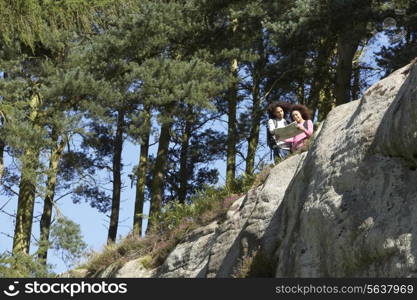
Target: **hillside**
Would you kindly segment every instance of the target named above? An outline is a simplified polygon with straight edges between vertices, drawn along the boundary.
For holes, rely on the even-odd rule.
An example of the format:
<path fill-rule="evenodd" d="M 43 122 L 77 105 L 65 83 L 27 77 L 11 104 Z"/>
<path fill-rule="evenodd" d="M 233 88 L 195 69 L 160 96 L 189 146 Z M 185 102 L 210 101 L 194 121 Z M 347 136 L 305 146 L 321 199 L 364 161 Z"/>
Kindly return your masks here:
<path fill-rule="evenodd" d="M 417 64 L 410 64 L 370 87 L 361 99 L 334 108 L 322 124 L 308 152 L 293 156 L 273 168 L 263 185 L 251 191 L 233 203 L 224 219 L 196 229 L 189 234 L 174 248 L 161 266 L 153 269 L 147 269 L 142 264 L 143 258 L 130 260 L 120 268 L 109 266 L 105 271 L 94 275 L 100 277 L 333 277 L 417 277 L 417 225 L 417 89 Z M 62 276 L 83 276 L 85 270 L 77 269 Z"/>

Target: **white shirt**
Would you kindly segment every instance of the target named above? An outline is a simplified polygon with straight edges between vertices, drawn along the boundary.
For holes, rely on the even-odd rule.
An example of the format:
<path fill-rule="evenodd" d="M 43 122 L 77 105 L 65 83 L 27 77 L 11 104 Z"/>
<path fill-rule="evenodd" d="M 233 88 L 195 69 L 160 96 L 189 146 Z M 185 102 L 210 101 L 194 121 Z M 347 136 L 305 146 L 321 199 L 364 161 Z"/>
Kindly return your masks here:
<path fill-rule="evenodd" d="M 279 141 L 279 143 L 275 137 L 274 132 L 274 131 L 276 128 L 280 128 L 284 127 L 288 125 L 288 123 L 283 117 L 281 120 L 273 119 L 269 119 L 268 122 L 268 127 L 269 131 L 272 135 L 277 145 L 282 149 L 290 149 L 289 145 L 286 143 L 282 141 Z"/>

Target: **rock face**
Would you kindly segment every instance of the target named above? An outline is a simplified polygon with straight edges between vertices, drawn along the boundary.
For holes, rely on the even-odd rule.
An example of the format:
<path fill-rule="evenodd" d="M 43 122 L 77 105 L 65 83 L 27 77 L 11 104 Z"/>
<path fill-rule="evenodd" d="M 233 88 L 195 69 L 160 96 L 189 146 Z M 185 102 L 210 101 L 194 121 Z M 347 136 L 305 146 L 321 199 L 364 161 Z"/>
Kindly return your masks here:
<path fill-rule="evenodd" d="M 155 273 L 155 277 L 230 277 L 237 273 L 242 259 L 252 253 L 260 246 L 273 249 L 275 242 L 275 238 L 268 238 L 264 235 L 271 221 L 285 194 L 286 188 L 300 167 L 305 155 L 298 155 L 283 162 L 281 168 L 274 168 L 263 186 L 250 192 L 246 196 L 235 201 L 228 211 L 226 219 L 222 224 L 214 222 L 207 226 L 198 229 L 191 234 L 187 240 L 177 246 L 169 256 L 159 270 Z"/>
<path fill-rule="evenodd" d="M 365 277 L 417 277 L 417 252 L 417 174 L 416 170 L 417 154 L 417 90 L 417 67 L 414 65 L 403 68 L 371 87 L 360 101 L 355 101 L 336 108 L 330 113 L 306 158 L 301 171 L 297 173 L 282 204 L 276 213 L 275 221 L 279 223 L 276 237 L 281 245 L 276 254 L 278 262 L 276 276 L 301 277 L 342 277 L 346 276 Z"/>
<path fill-rule="evenodd" d="M 116 277 L 229 277 L 238 276 L 244 267 L 249 268 L 249 276 L 306 277 L 417 277 L 417 65 L 409 65 L 399 70 L 370 88 L 362 99 L 334 108 L 322 125 L 307 153 L 293 156 L 273 168 L 265 183 L 235 202 L 228 212 L 226 220 L 219 224 L 215 222 L 194 231 L 172 251 L 162 266 L 154 270 L 143 270 L 139 260 L 130 262 L 117 272 Z"/>

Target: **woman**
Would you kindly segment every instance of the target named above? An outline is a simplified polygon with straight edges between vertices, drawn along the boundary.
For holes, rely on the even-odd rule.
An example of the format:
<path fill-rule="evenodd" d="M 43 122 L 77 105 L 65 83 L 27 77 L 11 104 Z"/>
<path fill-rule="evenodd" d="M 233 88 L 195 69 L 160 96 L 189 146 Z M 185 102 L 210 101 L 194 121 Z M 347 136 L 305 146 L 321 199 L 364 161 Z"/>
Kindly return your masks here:
<path fill-rule="evenodd" d="M 284 160 L 290 152 L 290 144 L 286 142 L 282 141 L 278 141 L 274 134 L 274 129 L 284 127 L 288 125 L 288 121 L 285 119 L 285 115 L 289 112 L 290 108 L 290 104 L 283 102 L 274 102 L 268 106 L 268 112 L 269 116 L 268 125 L 268 130 L 273 139 L 273 143 L 272 147 L 274 155 L 275 161 L 276 163 L 278 159 Z"/>
<path fill-rule="evenodd" d="M 309 111 L 307 107 L 303 105 L 294 105 L 291 110 L 291 116 L 293 121 L 297 122 L 297 127 L 303 132 L 291 138 L 285 140 L 285 142 L 290 143 L 291 147 L 291 152 L 301 151 L 307 151 L 307 142 L 309 138 L 313 135 L 313 124 L 311 120 L 311 116 Z"/>

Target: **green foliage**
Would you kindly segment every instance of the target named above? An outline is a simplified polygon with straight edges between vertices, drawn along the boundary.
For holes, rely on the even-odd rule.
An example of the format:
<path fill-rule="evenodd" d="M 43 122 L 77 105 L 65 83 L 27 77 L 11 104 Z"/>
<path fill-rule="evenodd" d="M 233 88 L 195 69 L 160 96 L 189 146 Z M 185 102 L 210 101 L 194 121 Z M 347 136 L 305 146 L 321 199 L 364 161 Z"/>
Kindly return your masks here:
<path fill-rule="evenodd" d="M 228 209 L 224 206 L 226 197 L 231 196 L 225 189 L 221 189 L 210 187 L 206 187 L 205 189 L 199 192 L 191 198 L 190 204 L 174 201 L 169 203 L 163 208 L 161 212 L 150 217 L 153 226 L 150 230 L 150 233 L 161 233 L 168 232 L 179 226 L 184 222 L 188 222 L 201 224 L 209 222 L 213 219 L 206 214 L 204 214 L 209 212 L 214 216 L 220 215 L 223 210 Z"/>
<path fill-rule="evenodd" d="M 139 257 L 142 253 L 146 253 L 144 240 L 137 237 L 128 236 L 117 243 L 112 243 L 105 246 L 103 250 L 99 253 L 90 253 L 87 257 L 88 261 L 84 264 L 78 267 L 78 268 L 82 269 L 83 268 L 87 269 L 87 277 L 94 277 L 99 275 L 99 273 L 103 271 L 110 266 L 120 267 L 126 262 L 132 259 Z"/>
<path fill-rule="evenodd" d="M 59 217 L 53 225 L 51 229 L 50 244 L 51 249 L 55 251 L 62 259 L 68 266 L 70 266 L 76 263 L 84 256 L 87 245 L 83 240 L 81 233 L 80 226 L 67 218 L 63 217 Z"/>
<path fill-rule="evenodd" d="M 38 41 L 50 46 L 57 45 L 55 37 L 62 35 L 62 30 L 66 30 L 70 29 L 75 30 L 90 30 L 93 19 L 97 21 L 98 11 L 105 9 L 114 8 L 122 3 L 110 0 L 94 0 L 90 1 L 80 0 L 67 0 L 61 1 L 49 0 L 45 1 L 31 0 L 20 0 L 12 1 L 2 0 L 0 3 L 0 25 L 2 29 L 0 36 L 6 43 L 12 43 L 15 39 L 19 39 L 25 44 L 33 48 Z"/>
<path fill-rule="evenodd" d="M 155 103 L 162 105 L 177 101 L 182 101 L 198 107 L 209 108 L 214 109 L 213 105 L 208 101 L 224 89 L 224 77 L 222 72 L 211 64 L 197 58 L 185 61 L 163 58 L 148 59 L 138 70 L 138 76 L 144 83 L 141 89 L 141 94 L 151 103 Z"/>
<path fill-rule="evenodd" d="M 237 278 L 274 278 L 277 264 L 276 258 L 275 261 L 273 258 L 266 254 L 259 248 L 246 255 L 245 255 L 232 276 L 232 277 Z"/>
<path fill-rule="evenodd" d="M 250 190 L 258 187 L 264 184 L 269 175 L 273 165 L 269 165 L 263 164 L 260 171 L 251 175 L 249 174 L 244 173 L 236 178 L 234 184 L 233 188 L 229 191 L 232 193 L 237 194 L 245 194 Z"/>
<path fill-rule="evenodd" d="M 0 278 L 38 278 L 53 277 L 56 275 L 51 271 L 54 266 L 45 263 L 35 255 L 20 254 L 12 255 L 8 252 L 0 253 Z"/>
<path fill-rule="evenodd" d="M 224 157 L 226 151 L 225 146 L 226 135 L 219 131 L 211 129 L 213 128 L 204 129 L 204 125 L 219 113 L 204 110 L 201 112 L 192 112 L 185 116 L 185 120 L 180 120 L 174 124 L 171 137 L 171 144 L 173 145 L 169 150 L 167 162 L 169 170 L 165 177 L 166 189 L 164 203 L 177 200 L 181 202 L 190 201 L 190 198 L 198 192 L 205 185 L 214 185 L 218 183 L 219 175 L 219 170 L 211 166 L 211 163 Z M 184 146 L 184 136 L 188 133 L 188 146 Z M 185 191 L 185 197 L 182 193 L 183 188 Z M 186 181 L 186 187 L 182 186 Z"/>

